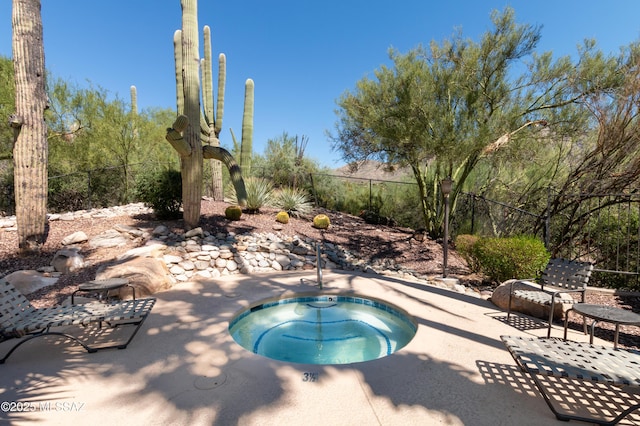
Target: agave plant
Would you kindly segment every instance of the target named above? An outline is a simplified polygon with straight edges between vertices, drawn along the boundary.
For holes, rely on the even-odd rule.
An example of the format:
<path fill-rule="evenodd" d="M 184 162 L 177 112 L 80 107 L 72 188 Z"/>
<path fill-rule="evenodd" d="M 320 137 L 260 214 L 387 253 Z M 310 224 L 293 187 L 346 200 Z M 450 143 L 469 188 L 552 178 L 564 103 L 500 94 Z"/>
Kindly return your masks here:
<path fill-rule="evenodd" d="M 308 197 L 305 191 L 297 188 L 286 187 L 277 190 L 274 194 L 273 201 L 273 206 L 286 212 L 290 215 L 297 217 L 307 215 L 311 212 L 313 206 Z"/>
<path fill-rule="evenodd" d="M 264 179 L 251 177 L 244 180 L 247 196 L 245 211 L 248 213 L 258 213 L 260 208 L 272 204 L 273 195 L 273 187 L 271 183 Z M 225 202 L 235 205 L 239 205 L 237 195 L 234 187 L 230 186 L 227 192 L 229 195 L 225 198 Z"/>

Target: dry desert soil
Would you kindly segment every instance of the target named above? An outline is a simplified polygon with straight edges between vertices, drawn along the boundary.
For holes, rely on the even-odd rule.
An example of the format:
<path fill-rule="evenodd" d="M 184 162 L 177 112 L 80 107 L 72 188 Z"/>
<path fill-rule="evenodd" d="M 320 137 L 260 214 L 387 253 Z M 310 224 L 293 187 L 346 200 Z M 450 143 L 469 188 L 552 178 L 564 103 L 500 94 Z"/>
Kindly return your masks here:
<path fill-rule="evenodd" d="M 318 209 L 312 214 L 325 213 L 331 218 L 331 227 L 325 231 L 313 228 L 309 218 L 292 218 L 286 225 L 276 223 L 274 210 L 264 209 L 258 214 L 243 214 L 239 221 L 229 221 L 224 217 L 226 203 L 202 199 L 200 227 L 212 233 L 222 232 L 249 233 L 277 233 L 311 238 L 336 244 L 370 262 L 392 259 L 394 263 L 412 271 L 421 276 L 439 276 L 442 272 L 442 248 L 440 243 L 426 238 L 407 228 L 367 224 L 359 217 L 337 212 Z M 61 220 L 49 221 L 48 236 L 40 254 L 31 256 L 17 256 L 18 241 L 16 232 L 0 229 L 0 278 L 14 271 L 40 268 L 49 264 L 57 250 L 63 248 L 60 240 L 76 231 L 84 231 L 90 239 L 117 225 L 124 225 L 152 229 L 161 224 L 178 233 L 184 232 L 184 224 L 182 220 L 158 221 L 151 212 L 132 216 L 128 215 L 105 218 L 82 217 L 69 221 Z M 98 268 L 114 259 L 118 255 L 143 242 L 132 240 L 127 246 L 93 250 L 86 242 L 80 247 L 87 266 L 78 271 L 60 276 L 57 284 L 27 296 L 36 307 L 50 306 L 63 301 L 76 289 L 78 284 L 93 279 Z M 465 261 L 452 249 L 449 254 L 448 269 L 449 275 L 456 277 L 464 284 L 483 291 L 491 290 L 492 284 L 483 281 L 482 277 L 470 271 Z M 613 292 L 589 291 L 587 295 L 587 302 L 609 305 L 640 312 L 640 297 L 636 294 L 617 294 Z M 640 349 L 640 327 L 621 327 L 620 342 L 621 347 Z M 613 326 L 602 322 L 596 329 L 596 336 L 613 341 Z M 582 319 L 571 316 L 570 327 L 582 329 Z"/>

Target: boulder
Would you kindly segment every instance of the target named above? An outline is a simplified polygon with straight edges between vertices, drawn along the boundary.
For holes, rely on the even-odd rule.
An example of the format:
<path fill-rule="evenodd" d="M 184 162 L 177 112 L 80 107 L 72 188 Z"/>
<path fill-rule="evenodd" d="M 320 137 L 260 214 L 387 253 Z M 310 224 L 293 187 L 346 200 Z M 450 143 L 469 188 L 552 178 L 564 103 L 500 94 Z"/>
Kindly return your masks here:
<path fill-rule="evenodd" d="M 151 245 L 147 245 L 134 248 L 116 257 L 118 261 L 122 261 L 138 257 L 150 257 L 157 258 L 162 256 L 164 252 L 167 248 L 165 244 L 155 244 Z"/>
<path fill-rule="evenodd" d="M 538 318 L 548 320 L 549 314 L 550 306 L 545 306 L 534 303 L 514 296 L 512 300 L 512 311 L 521 313 Z M 517 280 L 508 280 L 497 287 L 493 292 L 490 300 L 498 307 L 506 311 L 508 310 L 510 289 L 511 283 Z M 571 306 L 571 305 L 556 304 L 554 315 L 554 319 L 561 319 L 565 313 Z M 560 297 L 570 297 L 570 296 L 561 292 Z"/>
<path fill-rule="evenodd" d="M 55 284 L 58 280 L 58 278 L 51 277 L 34 270 L 23 270 L 19 271 L 16 271 L 4 277 L 3 279 L 10 283 L 19 291 L 23 294 L 27 295 L 41 289 Z"/>
<path fill-rule="evenodd" d="M 84 265 L 84 259 L 82 255 L 77 250 L 71 249 L 63 249 L 56 252 L 50 266 L 53 266 L 55 270 L 64 274 L 70 273 L 82 268 Z"/>
<path fill-rule="evenodd" d="M 202 236 L 204 233 L 202 228 L 201 227 L 197 227 L 188 231 L 184 234 L 185 238 L 189 238 L 197 236 Z"/>
<path fill-rule="evenodd" d="M 127 278 L 130 285 L 134 287 L 136 292 L 136 297 L 145 297 L 170 288 L 173 284 L 169 271 L 163 261 L 158 259 L 146 257 L 136 257 L 123 262 L 110 265 L 99 271 L 96 275 L 96 280 L 102 280 L 112 278 Z M 120 298 L 131 298 L 131 290 L 125 287 L 120 290 Z"/>
<path fill-rule="evenodd" d="M 87 234 L 82 231 L 78 231 L 68 235 L 61 240 L 61 244 L 67 246 L 65 245 L 70 245 L 85 242 L 88 240 Z"/>
<path fill-rule="evenodd" d="M 106 231 L 90 240 L 89 243 L 92 248 L 105 248 L 122 246 L 126 245 L 129 241 L 129 239 L 114 229 Z"/>

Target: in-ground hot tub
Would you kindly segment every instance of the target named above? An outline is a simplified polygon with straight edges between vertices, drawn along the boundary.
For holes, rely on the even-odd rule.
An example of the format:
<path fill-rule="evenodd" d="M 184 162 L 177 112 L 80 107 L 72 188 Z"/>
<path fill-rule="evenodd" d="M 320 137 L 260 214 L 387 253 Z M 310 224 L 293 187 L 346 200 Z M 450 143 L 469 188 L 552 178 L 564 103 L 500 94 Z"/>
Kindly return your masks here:
<path fill-rule="evenodd" d="M 282 361 L 310 364 L 346 364 L 377 359 L 390 355 L 408 344 L 414 336 L 417 330 L 416 322 L 403 310 L 388 303 L 366 297 L 347 295 L 312 295 L 275 300 L 262 301 L 236 315 L 230 322 L 229 331 L 235 341 L 248 350 L 260 355 Z"/>

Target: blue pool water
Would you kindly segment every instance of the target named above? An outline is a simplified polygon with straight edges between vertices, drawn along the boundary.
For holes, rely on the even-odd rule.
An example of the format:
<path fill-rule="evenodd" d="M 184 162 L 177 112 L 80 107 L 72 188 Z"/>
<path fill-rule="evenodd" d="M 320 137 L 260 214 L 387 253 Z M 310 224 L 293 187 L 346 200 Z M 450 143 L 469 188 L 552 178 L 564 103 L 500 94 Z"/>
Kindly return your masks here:
<path fill-rule="evenodd" d="M 416 325 L 405 313 L 389 304 L 361 297 L 332 295 L 301 297 L 265 302 L 243 311 L 230 322 L 229 330 L 234 340 L 246 349 L 263 356 L 282 361 L 311 364 L 346 364 L 371 360 L 387 356 L 400 349 L 410 342 L 416 332 Z"/>

